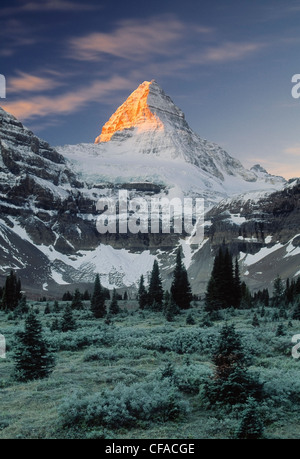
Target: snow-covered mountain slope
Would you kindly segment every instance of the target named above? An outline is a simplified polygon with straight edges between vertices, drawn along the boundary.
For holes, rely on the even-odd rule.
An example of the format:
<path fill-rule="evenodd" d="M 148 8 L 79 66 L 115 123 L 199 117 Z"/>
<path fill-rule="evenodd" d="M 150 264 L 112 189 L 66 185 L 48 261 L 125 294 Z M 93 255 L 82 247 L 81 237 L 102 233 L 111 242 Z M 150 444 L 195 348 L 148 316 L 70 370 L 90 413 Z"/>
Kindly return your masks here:
<path fill-rule="evenodd" d="M 206 199 L 208 206 L 217 202 L 222 198 L 243 192 L 263 190 L 269 192 L 282 188 L 286 182 L 283 178 L 260 173 L 261 171 L 245 169 L 239 161 L 231 156 L 219 146 L 202 138 L 189 127 L 182 112 L 163 91 L 155 81 L 142 83 L 115 112 L 104 126 L 101 133 L 96 139 L 94 144 L 64 145 L 56 149 L 72 163 L 80 178 L 90 186 L 106 183 L 120 184 L 126 182 L 150 182 L 167 187 L 170 196 L 200 196 Z"/>
<path fill-rule="evenodd" d="M 1 173 L 0 178 L 2 184 L 8 185 L 12 186 L 23 177 L 26 175 L 30 175 L 39 179 L 55 186 L 64 186 L 70 188 L 78 184 L 74 175 L 67 165 L 65 158 L 61 155 L 45 141 L 34 135 L 31 131 L 27 129 L 14 117 L 6 112 L 0 106 L 0 169 Z"/>

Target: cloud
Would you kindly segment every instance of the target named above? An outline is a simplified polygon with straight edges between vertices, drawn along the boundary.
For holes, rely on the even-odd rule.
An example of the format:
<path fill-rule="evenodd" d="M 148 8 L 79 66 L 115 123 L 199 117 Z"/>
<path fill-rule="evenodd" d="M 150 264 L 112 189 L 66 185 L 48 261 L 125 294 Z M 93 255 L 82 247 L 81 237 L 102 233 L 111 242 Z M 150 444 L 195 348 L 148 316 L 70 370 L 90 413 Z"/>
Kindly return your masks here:
<path fill-rule="evenodd" d="M 203 62 L 216 62 L 214 63 L 243 59 L 248 56 L 248 55 L 260 50 L 266 45 L 263 43 L 247 42 L 241 43 L 227 42 L 220 45 L 208 47 L 202 55 L 201 57 Z"/>
<path fill-rule="evenodd" d="M 6 16 L 14 14 L 30 13 L 39 12 L 66 12 L 91 11 L 98 10 L 103 8 L 103 6 L 98 4 L 98 5 L 89 4 L 85 2 L 74 1 L 68 0 L 53 0 L 33 1 L 29 2 L 22 0 L 15 7 L 11 7 L 3 8 L 1 12 L 1 16 Z"/>
<path fill-rule="evenodd" d="M 96 61 L 108 55 L 124 59 L 137 60 L 147 60 L 151 56 L 169 56 L 176 55 L 181 47 L 180 44 L 188 32 L 200 35 L 205 35 L 211 33 L 212 29 L 205 27 L 188 25 L 171 16 L 163 16 L 165 17 L 152 18 L 145 20 L 128 20 L 120 22 L 114 30 L 108 33 L 98 32 L 91 33 L 81 37 L 75 37 L 69 40 L 69 57 L 74 59 Z"/>
<path fill-rule="evenodd" d="M 77 88 L 72 91 L 54 97 L 38 96 L 25 99 L 20 99 L 10 103 L 3 105 L 3 109 L 23 121 L 33 119 L 37 117 L 44 117 L 54 115 L 64 115 L 69 114 L 83 107 L 87 104 L 101 99 L 121 89 L 127 89 L 132 88 L 132 82 L 128 79 L 116 76 L 108 80 L 104 81 L 96 81 L 83 87 Z"/>
<path fill-rule="evenodd" d="M 98 64 L 110 58 L 109 65 L 124 69 L 129 66 L 140 64 L 145 70 L 156 69 L 158 75 L 171 75 L 175 72 L 182 72 L 209 64 L 218 64 L 242 60 L 262 50 L 267 44 L 254 41 L 241 42 L 227 41 L 223 42 L 214 28 L 184 22 L 172 15 L 157 16 L 144 20 L 128 20 L 119 22 L 110 32 L 92 32 L 84 36 L 71 38 L 68 43 L 67 57 L 79 61 L 88 61 Z"/>
<path fill-rule="evenodd" d="M 285 149 L 282 151 L 286 154 L 298 156 L 300 156 L 300 145 L 293 145 L 295 146 L 285 148 Z"/>
<path fill-rule="evenodd" d="M 27 2 L 23 6 L 23 11 L 40 11 L 44 10 L 53 11 L 88 11 L 95 10 L 95 5 L 90 5 L 84 2 L 77 2 L 65 0 L 46 0 L 42 2 L 41 1 L 37 2 Z"/>
<path fill-rule="evenodd" d="M 17 49 L 29 46 L 36 44 L 39 40 L 37 37 L 33 36 L 32 29 L 28 28 L 23 22 L 13 18 L 3 21 L 5 20 L 0 21 L 0 36 L 1 46 L 0 55 L 4 57 L 11 56 L 15 53 Z M 2 17 L 2 10 L 1 15 Z"/>
<path fill-rule="evenodd" d="M 18 76 L 10 78 L 8 82 L 8 93 L 17 93 L 21 94 L 25 92 L 33 92 L 48 91 L 58 87 L 62 84 L 55 78 L 55 79 L 48 77 L 44 77 L 33 75 L 23 72 L 18 72 Z"/>

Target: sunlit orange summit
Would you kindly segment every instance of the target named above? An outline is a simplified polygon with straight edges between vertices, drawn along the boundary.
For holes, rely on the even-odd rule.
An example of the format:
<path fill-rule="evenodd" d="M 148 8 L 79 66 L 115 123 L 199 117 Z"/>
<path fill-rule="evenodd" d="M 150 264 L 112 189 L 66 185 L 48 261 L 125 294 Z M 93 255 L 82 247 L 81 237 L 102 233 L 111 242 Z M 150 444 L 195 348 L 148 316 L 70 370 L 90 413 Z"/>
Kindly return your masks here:
<path fill-rule="evenodd" d="M 150 130 L 163 130 L 163 124 L 159 118 L 155 113 L 152 113 L 147 102 L 150 88 L 150 86 L 153 82 L 145 81 L 138 87 L 116 111 L 110 118 L 107 123 L 103 126 L 101 134 L 95 139 L 95 143 L 105 142 L 109 141 L 114 134 L 118 131 L 122 131 L 129 128 L 136 127 L 139 132 Z"/>

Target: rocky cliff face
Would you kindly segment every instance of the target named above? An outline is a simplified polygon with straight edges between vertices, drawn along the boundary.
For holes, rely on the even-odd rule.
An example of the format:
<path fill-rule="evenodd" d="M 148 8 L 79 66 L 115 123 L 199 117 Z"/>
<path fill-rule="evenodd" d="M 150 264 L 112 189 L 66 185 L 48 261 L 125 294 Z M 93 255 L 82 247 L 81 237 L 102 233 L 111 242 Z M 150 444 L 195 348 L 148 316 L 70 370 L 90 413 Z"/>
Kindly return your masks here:
<path fill-rule="evenodd" d="M 286 185 L 285 189 L 271 194 L 259 193 L 242 195 L 235 198 L 222 201 L 208 212 L 206 216 L 206 260 L 212 266 L 212 260 L 219 246 L 225 243 L 230 249 L 232 254 L 239 259 L 242 276 L 249 286 L 254 289 L 263 288 L 267 286 L 272 290 L 272 282 L 279 275 L 284 279 L 300 275 L 299 266 L 300 262 L 300 181 L 299 178 Z M 196 275 L 201 279 L 204 287 L 205 271 L 199 269 Z"/>

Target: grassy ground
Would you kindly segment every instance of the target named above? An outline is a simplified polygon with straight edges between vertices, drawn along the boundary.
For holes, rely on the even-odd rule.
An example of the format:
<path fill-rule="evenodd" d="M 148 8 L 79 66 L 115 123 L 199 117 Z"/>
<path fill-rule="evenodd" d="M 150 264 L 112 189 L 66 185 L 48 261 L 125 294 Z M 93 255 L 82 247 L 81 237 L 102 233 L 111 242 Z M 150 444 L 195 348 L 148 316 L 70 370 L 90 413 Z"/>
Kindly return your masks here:
<path fill-rule="evenodd" d="M 60 321 L 66 303 L 60 303 L 60 312 L 44 314 L 45 303 L 32 303 L 43 326 L 44 334 L 55 350 L 56 364 L 49 378 L 23 383 L 17 382 L 13 376 L 14 363 L 13 354 L 15 332 L 24 329 L 24 318 L 15 318 L 0 311 L 0 333 L 5 336 L 7 344 L 6 359 L 0 359 L 0 439 L 35 438 L 84 438 L 104 436 L 117 439 L 177 439 L 232 438 L 240 422 L 241 410 L 215 407 L 208 409 L 202 401 L 199 390 L 200 385 L 212 375 L 211 352 L 224 323 L 234 323 L 236 330 L 240 332 L 245 346 L 254 358 L 249 370 L 256 373 L 265 384 L 266 398 L 261 404 L 261 414 L 264 424 L 266 438 L 300 438 L 300 422 L 298 414 L 300 403 L 299 361 L 291 356 L 292 336 L 300 332 L 300 322 L 287 320 L 273 321 L 273 309 L 267 309 L 264 317 L 256 310 L 260 322 L 258 328 L 252 325 L 254 310 L 223 311 L 220 318 L 207 326 L 203 326 L 204 314 L 200 303 L 194 304 L 193 308 L 176 316 L 173 322 L 167 322 L 162 313 L 136 310 L 136 302 L 120 302 L 124 311 L 113 318 L 108 326 L 103 319 L 94 320 L 88 309 L 74 312 L 77 328 L 71 332 L 51 331 L 51 324 L 56 316 Z M 179 375 L 179 382 L 186 385 L 180 387 L 178 393 L 180 398 L 188 403 L 189 410 L 177 418 L 163 422 L 138 422 L 130 428 L 105 428 L 104 434 L 101 426 L 91 428 L 80 424 L 65 428 L 62 421 L 61 410 L 62 403 L 76 393 L 80 393 L 87 397 L 100 392 L 106 388 L 112 389 L 119 383 L 129 386 L 137 382 L 161 380 L 161 371 L 171 363 Z M 196 323 L 188 325 L 185 320 L 191 312 Z M 284 325 L 284 335 L 276 336 L 279 323 Z M 192 367 L 199 374 L 188 379 L 188 373 Z"/>

